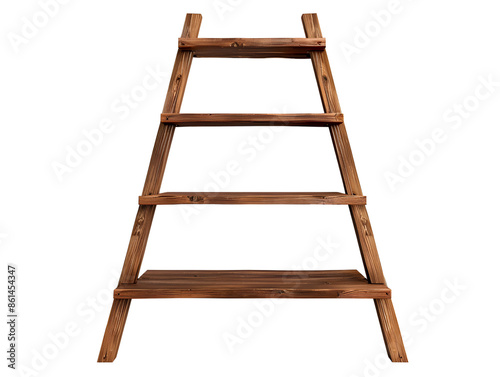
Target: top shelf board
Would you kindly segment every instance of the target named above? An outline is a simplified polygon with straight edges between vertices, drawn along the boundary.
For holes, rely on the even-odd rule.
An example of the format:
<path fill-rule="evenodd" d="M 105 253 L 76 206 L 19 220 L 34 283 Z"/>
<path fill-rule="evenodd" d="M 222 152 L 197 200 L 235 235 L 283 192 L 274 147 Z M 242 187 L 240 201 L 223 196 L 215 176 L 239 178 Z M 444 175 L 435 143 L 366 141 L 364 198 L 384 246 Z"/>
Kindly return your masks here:
<path fill-rule="evenodd" d="M 310 58 L 309 51 L 321 51 L 325 50 L 326 42 L 325 38 L 179 38 L 179 49 L 185 51 L 193 51 L 195 57 L 236 58 Z"/>

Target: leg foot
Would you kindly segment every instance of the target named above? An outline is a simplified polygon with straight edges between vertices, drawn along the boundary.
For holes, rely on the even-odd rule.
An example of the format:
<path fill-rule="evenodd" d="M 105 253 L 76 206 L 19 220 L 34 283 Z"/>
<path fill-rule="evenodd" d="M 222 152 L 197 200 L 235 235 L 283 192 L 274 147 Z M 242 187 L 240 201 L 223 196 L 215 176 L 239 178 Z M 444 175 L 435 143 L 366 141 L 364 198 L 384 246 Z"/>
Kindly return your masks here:
<path fill-rule="evenodd" d="M 98 362 L 113 362 L 117 355 L 125 324 L 130 306 L 131 302 L 131 299 L 114 299 L 107 325 L 98 359 Z"/>
<path fill-rule="evenodd" d="M 394 362 L 408 362 L 401 334 L 391 299 L 376 299 L 374 300 L 386 347 L 389 358 Z"/>

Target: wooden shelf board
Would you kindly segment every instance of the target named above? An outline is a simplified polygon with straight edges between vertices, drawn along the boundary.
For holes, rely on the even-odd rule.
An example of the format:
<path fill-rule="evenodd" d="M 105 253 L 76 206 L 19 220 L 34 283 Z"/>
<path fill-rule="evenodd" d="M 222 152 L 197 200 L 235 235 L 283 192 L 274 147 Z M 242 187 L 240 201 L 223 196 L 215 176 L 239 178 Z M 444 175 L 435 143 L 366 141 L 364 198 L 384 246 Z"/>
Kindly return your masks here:
<path fill-rule="evenodd" d="M 325 113 L 281 114 L 244 114 L 230 113 L 208 114 L 178 113 L 161 113 L 161 122 L 180 126 L 262 126 L 266 125 L 289 126 L 325 127 L 337 124 L 343 123 L 344 118 L 342 113 Z"/>
<path fill-rule="evenodd" d="M 288 204 L 344 205 L 366 205 L 366 196 L 351 195 L 335 192 L 204 192 L 167 192 L 154 195 L 139 196 L 139 205 L 162 205 L 185 204 Z"/>
<path fill-rule="evenodd" d="M 391 298 L 391 290 L 384 284 L 371 284 L 356 270 L 289 271 L 271 270 L 147 270 L 138 280 L 136 284 L 120 284 L 114 292 L 114 298 L 119 299 L 154 298 L 373 298 Z"/>
<path fill-rule="evenodd" d="M 309 51 L 325 51 L 326 41 L 324 38 L 179 38 L 178 46 L 181 51 L 192 51 L 195 57 L 238 58 L 310 58 Z"/>

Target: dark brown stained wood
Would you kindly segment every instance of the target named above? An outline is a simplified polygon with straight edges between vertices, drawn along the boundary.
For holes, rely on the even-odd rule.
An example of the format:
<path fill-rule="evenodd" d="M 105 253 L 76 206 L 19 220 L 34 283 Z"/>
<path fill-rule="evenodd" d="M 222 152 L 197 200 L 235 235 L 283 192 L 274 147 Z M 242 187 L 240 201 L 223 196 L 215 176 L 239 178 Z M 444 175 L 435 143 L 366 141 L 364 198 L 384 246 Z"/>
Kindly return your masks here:
<path fill-rule="evenodd" d="M 114 298 L 108 321 L 105 334 L 98 358 L 98 362 L 111 362 L 116 358 L 123 333 L 131 302 L 131 299 L 115 299 Z"/>
<path fill-rule="evenodd" d="M 155 211 L 156 206 L 139 206 L 123 267 L 119 283 L 135 283 L 138 277 Z M 160 123 L 143 190 L 143 195 L 157 194 L 159 192 L 174 132 L 176 126 Z M 128 312 L 131 304 L 130 299 L 115 299 L 110 314 L 97 362 L 111 362 L 116 358 Z M 176 57 L 168 90 L 162 112 L 169 113 L 179 112 L 193 56 L 192 52 L 186 51 L 179 51 Z M 200 14 L 186 14 L 182 37 L 196 38 L 200 28 L 202 18 Z"/>
<path fill-rule="evenodd" d="M 343 122 L 343 114 L 283 114 L 233 114 L 229 113 L 225 114 L 194 114 L 184 113 L 180 114 L 164 113 L 161 116 L 161 122 L 172 124 L 179 126 L 261 126 L 265 125 L 286 126 L 328 126 L 334 124 L 339 124 Z"/>
<path fill-rule="evenodd" d="M 142 194 L 139 198 L 139 207 L 118 286 L 114 293 L 114 299 L 98 359 L 101 362 L 112 362 L 116 357 L 132 299 L 139 298 L 368 298 L 374 301 L 388 354 L 392 361 L 408 361 L 391 298 L 391 292 L 386 284 L 366 208 L 366 198 L 362 193 L 335 87 L 318 19 L 316 14 L 305 14 L 301 17 L 307 38 L 249 38 L 197 39 L 202 17 L 198 14 L 188 14 L 185 21 L 155 143 Z M 349 206 L 356 233 L 367 278 L 355 270 L 321 271 L 191 270 L 148 271 L 138 278 L 156 206 L 163 204 L 343 204 Z M 175 192 L 159 193 L 174 133 L 176 126 L 253 126 L 268 124 L 287 126 L 325 126 L 329 127 L 346 193 L 330 192 L 225 192 L 219 193 Z M 325 114 L 179 114 L 193 56 L 208 57 L 244 57 L 261 58 L 272 57 L 311 58 Z"/>
<path fill-rule="evenodd" d="M 367 211 L 365 205 L 351 205 L 350 210 L 368 281 L 377 284 L 386 284 L 376 245 Z M 363 195 L 344 123 L 330 127 L 330 131 L 346 193 L 350 195 Z M 388 354 L 392 362 L 406 362 L 407 358 L 399 327 L 392 303 L 390 299 L 376 300 L 375 304 Z M 325 113 L 341 113 L 341 110 L 328 58 L 326 51 L 312 51 L 310 54 L 323 106 Z M 306 37 L 315 38 L 322 37 L 319 21 L 316 14 L 303 14 L 302 19 Z"/>
<path fill-rule="evenodd" d="M 309 58 L 309 51 L 321 51 L 325 49 L 326 43 L 325 38 L 179 38 L 179 49 L 186 51 L 192 51 L 195 57 L 242 58 Z"/>
<path fill-rule="evenodd" d="M 335 192 L 210 192 L 206 193 L 200 192 L 168 192 L 155 195 L 143 196 L 139 197 L 139 204 L 144 205 L 161 205 L 184 204 L 266 204 L 270 205 L 275 204 L 308 204 L 333 205 L 366 204 L 366 197 L 362 196 L 351 195 Z"/>
<path fill-rule="evenodd" d="M 207 270 L 203 271 L 193 270 L 188 271 L 172 270 L 170 271 L 148 271 L 140 277 L 136 284 L 120 284 L 114 294 L 114 298 L 391 298 L 391 290 L 383 284 L 370 284 L 357 270 L 319 271 L 267 271 L 245 270 Z"/>

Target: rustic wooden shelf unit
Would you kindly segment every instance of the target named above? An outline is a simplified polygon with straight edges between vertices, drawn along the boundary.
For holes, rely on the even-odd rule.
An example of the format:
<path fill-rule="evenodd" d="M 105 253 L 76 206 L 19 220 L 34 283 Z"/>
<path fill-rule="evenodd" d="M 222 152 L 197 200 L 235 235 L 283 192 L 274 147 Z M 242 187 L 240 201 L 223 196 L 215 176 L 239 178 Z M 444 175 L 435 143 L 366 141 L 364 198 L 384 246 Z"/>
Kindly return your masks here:
<path fill-rule="evenodd" d="M 407 358 L 391 298 L 391 291 L 386 284 L 366 207 L 366 199 L 361 190 L 325 47 L 326 42 L 322 35 L 316 14 L 303 14 L 302 19 L 306 38 L 198 38 L 201 21 L 201 14 L 187 14 L 177 54 L 143 191 L 139 199 L 139 207 L 118 286 L 114 292 L 114 299 L 98 359 L 99 362 L 112 362 L 116 357 L 132 299 L 157 298 L 364 298 L 373 299 L 389 357 L 393 362 L 406 362 Z M 170 270 L 163 271 L 149 270 L 138 278 L 156 206 L 174 204 L 299 204 L 348 205 L 356 233 L 367 278 L 355 270 L 323 271 L 282 271 L 212 270 L 208 271 Z M 328 127 L 331 135 L 346 193 L 332 192 L 222 192 L 218 193 L 196 192 L 159 192 L 174 132 L 177 127 L 230 126 L 259 126 L 271 124 L 278 126 Z M 324 110 L 322 114 L 185 114 L 179 113 L 193 57 L 254 58 L 311 58 Z"/>

